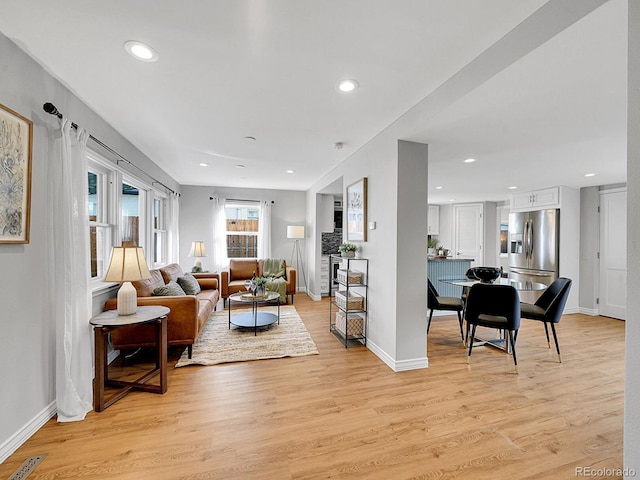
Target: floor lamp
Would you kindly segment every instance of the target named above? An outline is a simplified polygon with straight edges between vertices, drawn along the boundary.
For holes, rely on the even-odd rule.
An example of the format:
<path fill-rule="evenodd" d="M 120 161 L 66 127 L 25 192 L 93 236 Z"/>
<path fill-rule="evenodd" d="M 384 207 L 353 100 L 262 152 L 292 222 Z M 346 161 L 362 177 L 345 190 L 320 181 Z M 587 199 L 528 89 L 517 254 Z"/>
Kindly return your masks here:
<path fill-rule="evenodd" d="M 306 276 L 299 246 L 299 240 L 305 238 L 305 226 L 293 226 L 289 225 L 291 226 L 287 226 L 287 239 L 294 239 L 294 245 L 293 247 L 290 265 L 294 266 L 293 265 L 293 261 L 295 257 L 296 261 L 296 268 L 302 270 L 302 276 L 304 283 L 305 287 L 305 291 L 307 291 L 307 287 Z M 296 285 L 296 290 L 298 290 L 298 285 Z"/>

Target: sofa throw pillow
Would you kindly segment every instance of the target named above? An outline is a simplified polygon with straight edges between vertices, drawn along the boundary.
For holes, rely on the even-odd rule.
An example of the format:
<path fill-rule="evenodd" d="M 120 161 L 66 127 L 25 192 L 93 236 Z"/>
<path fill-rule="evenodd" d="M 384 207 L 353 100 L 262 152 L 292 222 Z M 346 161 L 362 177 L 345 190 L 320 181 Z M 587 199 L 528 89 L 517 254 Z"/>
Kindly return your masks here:
<path fill-rule="evenodd" d="M 177 281 L 180 286 L 184 291 L 188 295 L 196 295 L 201 292 L 201 288 L 196 278 L 192 274 L 187 273 L 182 277 L 178 277 Z"/>
<path fill-rule="evenodd" d="M 184 291 L 178 283 L 172 281 L 163 286 L 155 288 L 153 292 L 153 296 L 184 296 L 186 295 Z"/>

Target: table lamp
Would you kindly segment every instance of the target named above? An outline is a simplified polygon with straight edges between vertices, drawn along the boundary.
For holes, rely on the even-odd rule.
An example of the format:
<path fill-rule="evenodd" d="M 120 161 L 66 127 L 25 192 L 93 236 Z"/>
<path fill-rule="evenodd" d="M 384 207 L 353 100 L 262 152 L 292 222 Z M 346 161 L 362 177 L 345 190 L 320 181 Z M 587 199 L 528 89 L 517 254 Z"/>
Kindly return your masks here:
<path fill-rule="evenodd" d="M 203 241 L 193 241 L 188 256 L 191 257 L 196 257 L 196 260 L 192 269 L 192 272 L 202 272 L 202 266 L 201 257 L 207 257 L 206 252 L 205 245 Z"/>
<path fill-rule="evenodd" d="M 117 307 L 118 315 L 124 316 L 135 314 L 137 310 L 137 293 L 131 282 L 139 280 L 146 279 L 151 277 L 144 255 L 142 247 L 124 247 L 113 247 L 110 261 L 108 269 L 103 281 L 108 282 L 118 282 L 122 283 L 117 295 Z"/>

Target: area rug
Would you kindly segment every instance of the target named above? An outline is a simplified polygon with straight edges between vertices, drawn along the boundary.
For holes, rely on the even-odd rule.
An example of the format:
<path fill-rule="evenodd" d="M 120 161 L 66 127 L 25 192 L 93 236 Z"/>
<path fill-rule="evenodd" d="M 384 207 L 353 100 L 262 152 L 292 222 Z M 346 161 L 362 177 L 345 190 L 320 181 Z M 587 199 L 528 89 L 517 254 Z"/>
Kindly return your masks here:
<path fill-rule="evenodd" d="M 280 323 L 259 329 L 255 336 L 253 329 L 241 329 L 232 325 L 230 331 L 228 321 L 228 310 L 213 312 L 193 346 L 192 359 L 188 358 L 187 350 L 184 351 L 175 367 L 181 367 L 189 365 L 215 365 L 223 363 L 248 361 L 266 359 L 312 355 L 319 353 L 314 342 L 297 312 L 294 306 L 280 306 Z M 278 307 L 261 307 L 260 311 L 268 311 L 276 313 Z M 239 309 L 237 313 L 243 313 Z M 233 310 L 232 315 L 237 312 Z"/>

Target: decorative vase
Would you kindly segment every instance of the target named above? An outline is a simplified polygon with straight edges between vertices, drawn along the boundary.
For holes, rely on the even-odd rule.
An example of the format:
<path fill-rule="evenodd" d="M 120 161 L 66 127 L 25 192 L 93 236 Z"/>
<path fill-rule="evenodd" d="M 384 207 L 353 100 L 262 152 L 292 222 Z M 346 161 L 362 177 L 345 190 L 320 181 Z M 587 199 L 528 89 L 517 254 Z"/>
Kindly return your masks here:
<path fill-rule="evenodd" d="M 344 258 L 354 258 L 355 256 L 355 252 L 353 251 L 349 251 L 345 252 L 341 252 L 341 256 Z"/>
<path fill-rule="evenodd" d="M 255 295 L 258 296 L 264 296 L 265 290 L 265 289 L 264 285 L 260 285 L 256 287 Z"/>

